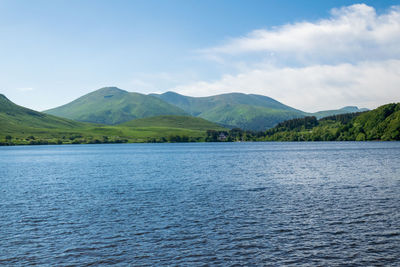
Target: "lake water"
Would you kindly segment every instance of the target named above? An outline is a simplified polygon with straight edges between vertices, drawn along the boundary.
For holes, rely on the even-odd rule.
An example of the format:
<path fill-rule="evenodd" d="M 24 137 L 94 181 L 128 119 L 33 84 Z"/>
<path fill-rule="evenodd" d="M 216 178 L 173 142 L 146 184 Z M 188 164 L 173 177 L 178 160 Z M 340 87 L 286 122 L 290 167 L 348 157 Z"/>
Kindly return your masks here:
<path fill-rule="evenodd" d="M 0 265 L 21 265 L 36 264 L 53 266 L 66 265 L 171 265 L 319 265 L 326 266 L 345 265 L 360 266 L 375 265 L 400 266 L 400 142 L 319 142 L 315 143 L 205 143 L 183 144 L 125 144 L 0 147 Z"/>

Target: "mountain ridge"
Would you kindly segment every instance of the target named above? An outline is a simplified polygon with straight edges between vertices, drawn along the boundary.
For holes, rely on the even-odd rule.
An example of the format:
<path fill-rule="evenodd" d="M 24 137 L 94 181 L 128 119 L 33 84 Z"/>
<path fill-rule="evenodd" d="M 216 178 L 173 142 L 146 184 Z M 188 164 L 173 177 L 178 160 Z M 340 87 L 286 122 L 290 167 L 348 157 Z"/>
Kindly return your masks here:
<path fill-rule="evenodd" d="M 314 113 L 305 112 L 286 105 L 270 97 L 256 94 L 247 94 L 235 92 L 203 97 L 197 97 L 187 96 L 171 91 L 160 94 L 142 94 L 134 92 L 129 92 L 116 87 L 104 87 L 80 97 L 64 105 L 44 111 L 46 113 L 79 121 L 115 125 L 135 119 L 164 115 L 189 115 L 202 118 L 228 128 L 241 128 L 247 130 L 265 130 L 273 127 L 279 123 L 286 120 L 308 116 L 315 116 L 319 118 L 332 115 L 361 111 L 356 107 L 350 106 L 335 110 L 327 110 Z"/>
<path fill-rule="evenodd" d="M 133 119 L 161 115 L 187 115 L 187 113 L 177 107 L 158 99 L 158 98 L 134 92 L 130 92 L 114 87 L 104 87 L 80 97 L 64 105 L 44 111 L 46 113 L 79 121 L 114 125 L 128 121 Z"/>
<path fill-rule="evenodd" d="M 231 126 L 251 130 L 261 130 L 272 127 L 277 123 L 283 120 L 293 118 L 305 116 L 306 113 L 283 104 L 269 97 L 255 94 L 233 93 L 229 93 L 211 96 L 201 97 L 197 97 L 185 96 L 171 91 L 161 94 L 151 94 L 169 103 L 177 106 L 194 116 L 203 118 L 222 125 L 233 125 Z"/>

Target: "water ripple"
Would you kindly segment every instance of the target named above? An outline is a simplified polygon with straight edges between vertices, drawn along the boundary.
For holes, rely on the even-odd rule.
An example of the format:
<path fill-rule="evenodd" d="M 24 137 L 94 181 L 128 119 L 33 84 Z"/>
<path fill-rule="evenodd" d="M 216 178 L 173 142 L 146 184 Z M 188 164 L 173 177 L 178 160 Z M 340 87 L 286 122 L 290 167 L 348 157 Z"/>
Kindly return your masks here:
<path fill-rule="evenodd" d="M 0 265 L 90 266 L 106 265 L 127 266 L 189 266 L 229 265 L 238 266 L 400 266 L 400 143 L 331 142 L 327 143 L 155 144 L 7 147 L 0 148 Z"/>

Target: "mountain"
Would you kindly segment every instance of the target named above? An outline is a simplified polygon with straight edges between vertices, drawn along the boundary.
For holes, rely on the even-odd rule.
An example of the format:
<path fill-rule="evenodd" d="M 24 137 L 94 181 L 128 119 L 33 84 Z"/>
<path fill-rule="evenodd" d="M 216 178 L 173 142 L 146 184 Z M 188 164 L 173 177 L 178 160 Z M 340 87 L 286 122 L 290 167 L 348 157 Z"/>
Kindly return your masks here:
<path fill-rule="evenodd" d="M 347 106 L 340 109 L 334 110 L 328 110 L 311 113 L 309 114 L 312 115 L 316 117 L 318 119 L 325 117 L 342 114 L 350 113 L 354 113 L 368 111 L 368 109 L 364 108 L 359 109 L 358 107 L 354 106 Z"/>
<path fill-rule="evenodd" d="M 167 92 L 163 94 L 152 94 L 152 95 L 180 108 L 193 116 L 197 116 L 216 123 L 226 126 L 255 130 L 264 130 L 274 126 L 281 121 L 293 118 L 303 117 L 308 114 L 285 105 L 271 98 L 264 96 L 252 94 L 235 93 L 231 93 L 205 97 L 194 97 L 184 96 L 174 92 Z"/>
<path fill-rule="evenodd" d="M 382 106 L 370 111 L 361 112 L 355 113 L 341 114 L 322 118 L 318 120 L 314 117 L 308 117 L 286 121 L 279 124 L 266 132 L 266 140 L 273 141 L 353 141 L 376 140 L 400 140 L 400 103 L 393 103 Z"/>
<path fill-rule="evenodd" d="M 65 105 L 52 109 L 44 111 L 45 113 L 79 121 L 106 124 L 113 125 L 129 121 L 133 119 L 162 115 L 187 115 L 187 113 L 178 107 L 165 102 L 158 98 L 152 96 L 128 92 L 115 87 L 105 87 L 83 96 Z"/>
<path fill-rule="evenodd" d="M 127 122 L 120 124 L 120 126 L 136 128 L 149 127 L 159 127 L 178 128 L 194 130 L 200 130 L 204 131 L 211 130 L 226 130 L 226 129 L 217 124 L 211 122 L 204 119 L 190 116 L 163 115 L 159 116 L 145 118 L 137 119 Z"/>
<path fill-rule="evenodd" d="M 79 121 L 115 125 L 136 119 L 156 116 L 161 115 L 190 115 L 202 118 L 229 128 L 241 128 L 247 130 L 265 130 L 273 127 L 280 122 L 291 119 L 313 115 L 319 118 L 336 114 L 361 111 L 356 107 L 347 107 L 337 110 L 330 110 L 313 113 L 307 113 L 293 108 L 283 104 L 269 97 L 254 94 L 232 93 L 218 95 L 206 97 L 192 97 L 186 96 L 173 92 L 168 92 L 161 94 L 153 94 L 147 95 L 128 92 L 115 87 L 105 87 L 81 97 L 67 104 L 44 112 L 50 114 Z"/>

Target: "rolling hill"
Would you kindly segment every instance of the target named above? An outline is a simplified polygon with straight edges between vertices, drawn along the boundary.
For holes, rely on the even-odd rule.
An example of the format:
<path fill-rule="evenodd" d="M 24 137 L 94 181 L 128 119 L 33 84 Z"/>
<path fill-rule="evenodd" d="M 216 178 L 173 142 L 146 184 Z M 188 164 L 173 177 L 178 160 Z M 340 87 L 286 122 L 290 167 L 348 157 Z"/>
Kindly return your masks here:
<path fill-rule="evenodd" d="M 182 109 L 191 115 L 200 117 L 219 124 L 233 128 L 236 127 L 253 130 L 264 130 L 274 126 L 281 121 L 293 118 L 303 117 L 308 114 L 285 105 L 271 98 L 264 96 L 252 94 L 233 93 L 204 97 L 193 97 L 185 96 L 172 92 L 167 92 L 163 94 L 151 94 L 165 101 Z"/>
<path fill-rule="evenodd" d="M 89 122 L 113 125 L 129 121 L 133 119 L 162 115 L 187 115 L 187 113 L 178 107 L 172 105 L 152 96 L 128 92 L 115 87 L 105 87 L 83 96 L 65 105 L 52 109 L 44 111 L 45 113 L 57 116 L 84 122 Z"/>

